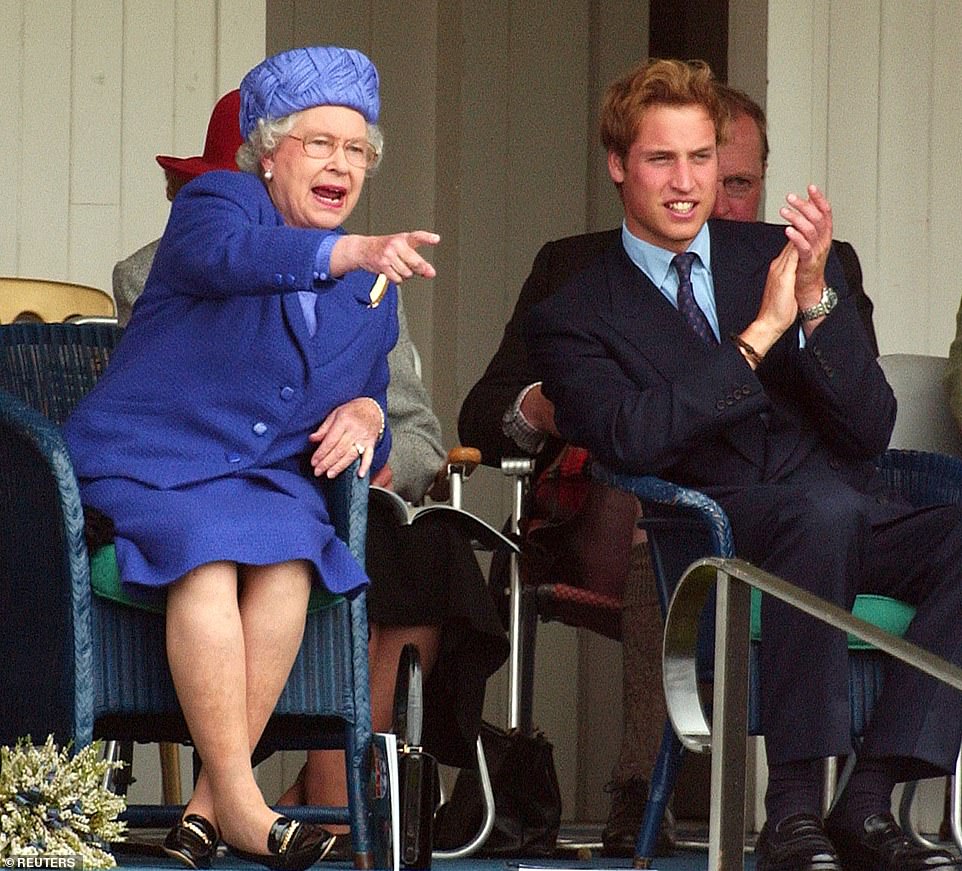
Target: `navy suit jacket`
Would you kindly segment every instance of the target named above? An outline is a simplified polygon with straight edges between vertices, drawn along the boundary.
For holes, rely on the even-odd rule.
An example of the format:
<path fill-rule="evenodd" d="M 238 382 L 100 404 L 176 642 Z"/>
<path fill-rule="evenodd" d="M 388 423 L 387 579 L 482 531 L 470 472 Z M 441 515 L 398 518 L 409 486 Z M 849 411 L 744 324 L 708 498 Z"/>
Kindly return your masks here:
<path fill-rule="evenodd" d="M 541 373 L 531 360 L 522 335 L 524 322 L 531 307 L 557 292 L 598 259 L 606 249 L 620 244 L 621 228 L 568 237 L 546 243 L 538 252 L 529 275 L 525 281 L 511 317 L 505 327 L 501 343 L 482 376 L 471 389 L 461 406 L 458 423 L 459 435 L 463 444 L 475 446 L 481 450 L 484 463 L 497 466 L 503 457 L 517 455 L 520 449 L 501 430 L 501 416 L 514 402 L 522 389 L 541 379 Z M 868 340 L 875 356 L 878 350 L 872 318 L 873 305 L 863 288 L 862 274 L 857 254 L 849 243 L 835 240 L 833 247 L 841 262 L 848 288 L 852 294 Z M 548 465 L 562 448 L 564 441 L 549 437 L 537 457 L 539 468 Z"/>
<path fill-rule="evenodd" d="M 656 474 L 719 496 L 732 488 L 783 479 L 815 452 L 828 452 L 848 480 L 862 489 L 872 483 L 871 459 L 886 448 L 895 416 L 895 399 L 875 359 L 836 255 L 829 258 L 826 280 L 839 291 L 839 304 L 799 350 L 797 328 L 788 329 L 754 373 L 728 335 L 740 332 L 756 317 L 770 262 L 785 244 L 784 227 L 714 220 L 710 222 L 712 270 L 722 343 L 716 348 L 704 345 L 669 301 L 628 258 L 619 238 L 606 247 L 599 258 L 558 293 L 534 307 L 526 322 L 526 335 L 535 368 L 542 373 L 544 394 L 555 403 L 558 428 L 567 440 L 585 447 L 604 464 L 623 473 Z"/>

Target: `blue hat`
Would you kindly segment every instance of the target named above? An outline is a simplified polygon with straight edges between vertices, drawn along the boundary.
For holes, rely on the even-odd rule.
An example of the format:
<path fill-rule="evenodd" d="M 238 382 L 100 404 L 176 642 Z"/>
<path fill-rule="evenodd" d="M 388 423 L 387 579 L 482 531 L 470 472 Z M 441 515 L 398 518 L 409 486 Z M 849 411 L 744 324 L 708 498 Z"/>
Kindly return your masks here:
<path fill-rule="evenodd" d="M 376 123 L 379 115 L 378 75 L 373 63 L 360 51 L 333 46 L 294 48 L 266 59 L 247 73 L 240 85 L 241 103 L 239 118 L 241 133 L 245 140 L 256 127 L 259 119 L 277 119 L 308 108 L 324 105 L 343 106 L 357 110 L 370 123 Z"/>

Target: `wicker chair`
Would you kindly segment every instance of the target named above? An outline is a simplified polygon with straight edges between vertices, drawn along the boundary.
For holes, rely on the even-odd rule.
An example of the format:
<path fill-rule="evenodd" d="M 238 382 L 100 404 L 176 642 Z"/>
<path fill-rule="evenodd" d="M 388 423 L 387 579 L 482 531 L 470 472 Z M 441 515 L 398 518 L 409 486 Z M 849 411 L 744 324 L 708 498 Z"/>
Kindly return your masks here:
<path fill-rule="evenodd" d="M 6 676 L 0 688 L 0 744 L 28 734 L 41 741 L 48 733 L 79 748 L 98 738 L 150 742 L 190 742 L 166 663 L 163 616 L 93 595 L 77 482 L 58 425 L 98 378 L 121 334 L 117 327 L 98 324 L 19 324 L 0 327 L 0 514 L 4 519 L 0 529 L 0 610 L 9 620 L 0 645 Z M 344 748 L 346 757 L 349 799 L 348 807 L 290 809 L 290 815 L 313 821 L 350 823 L 356 868 L 369 868 L 385 861 L 378 822 L 368 798 L 371 735 L 365 596 L 360 595 L 309 615 L 301 650 L 256 754 L 257 758 L 279 749 Z M 338 533 L 363 562 L 368 482 L 352 467 L 329 484 L 328 503 Z M 181 807 L 128 807 L 128 818 L 133 825 L 167 825 L 179 817 Z"/>

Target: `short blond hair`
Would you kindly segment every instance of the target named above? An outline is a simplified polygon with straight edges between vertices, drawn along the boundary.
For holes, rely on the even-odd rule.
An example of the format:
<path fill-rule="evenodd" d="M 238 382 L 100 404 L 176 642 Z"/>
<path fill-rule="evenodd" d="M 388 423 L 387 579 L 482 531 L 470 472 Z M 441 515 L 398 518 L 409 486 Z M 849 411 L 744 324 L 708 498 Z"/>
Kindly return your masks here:
<path fill-rule="evenodd" d="M 708 64 L 701 60 L 683 61 L 672 59 L 650 59 L 637 65 L 607 88 L 600 113 L 600 134 L 602 143 L 606 149 L 624 158 L 635 140 L 639 124 L 645 112 L 654 105 L 680 106 L 698 105 L 703 107 L 715 126 L 717 143 L 721 141 L 727 129 L 728 111 L 718 95 L 714 76 Z"/>

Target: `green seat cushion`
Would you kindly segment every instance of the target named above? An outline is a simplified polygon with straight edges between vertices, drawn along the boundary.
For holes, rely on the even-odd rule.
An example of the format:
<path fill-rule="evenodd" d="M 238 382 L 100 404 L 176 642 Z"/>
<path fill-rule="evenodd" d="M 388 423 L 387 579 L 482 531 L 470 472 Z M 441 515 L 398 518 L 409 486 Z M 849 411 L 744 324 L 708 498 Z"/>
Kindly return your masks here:
<path fill-rule="evenodd" d="M 157 590 L 145 589 L 132 596 L 126 591 L 120 581 L 114 545 L 111 544 L 98 549 L 90 558 L 91 584 L 95 594 L 121 604 L 157 613 L 164 613 L 166 604 L 166 589 Z M 334 594 L 314 584 L 312 588 L 308 606 L 308 613 L 313 613 L 343 601 L 343 596 Z"/>
<path fill-rule="evenodd" d="M 903 637 L 915 614 L 915 608 L 899 600 L 875 594 L 858 594 L 852 612 L 856 616 L 892 634 Z M 751 599 L 751 639 L 758 641 L 761 636 L 761 591 L 753 588 Z M 847 646 L 851 649 L 874 649 L 873 645 L 849 634 Z"/>

